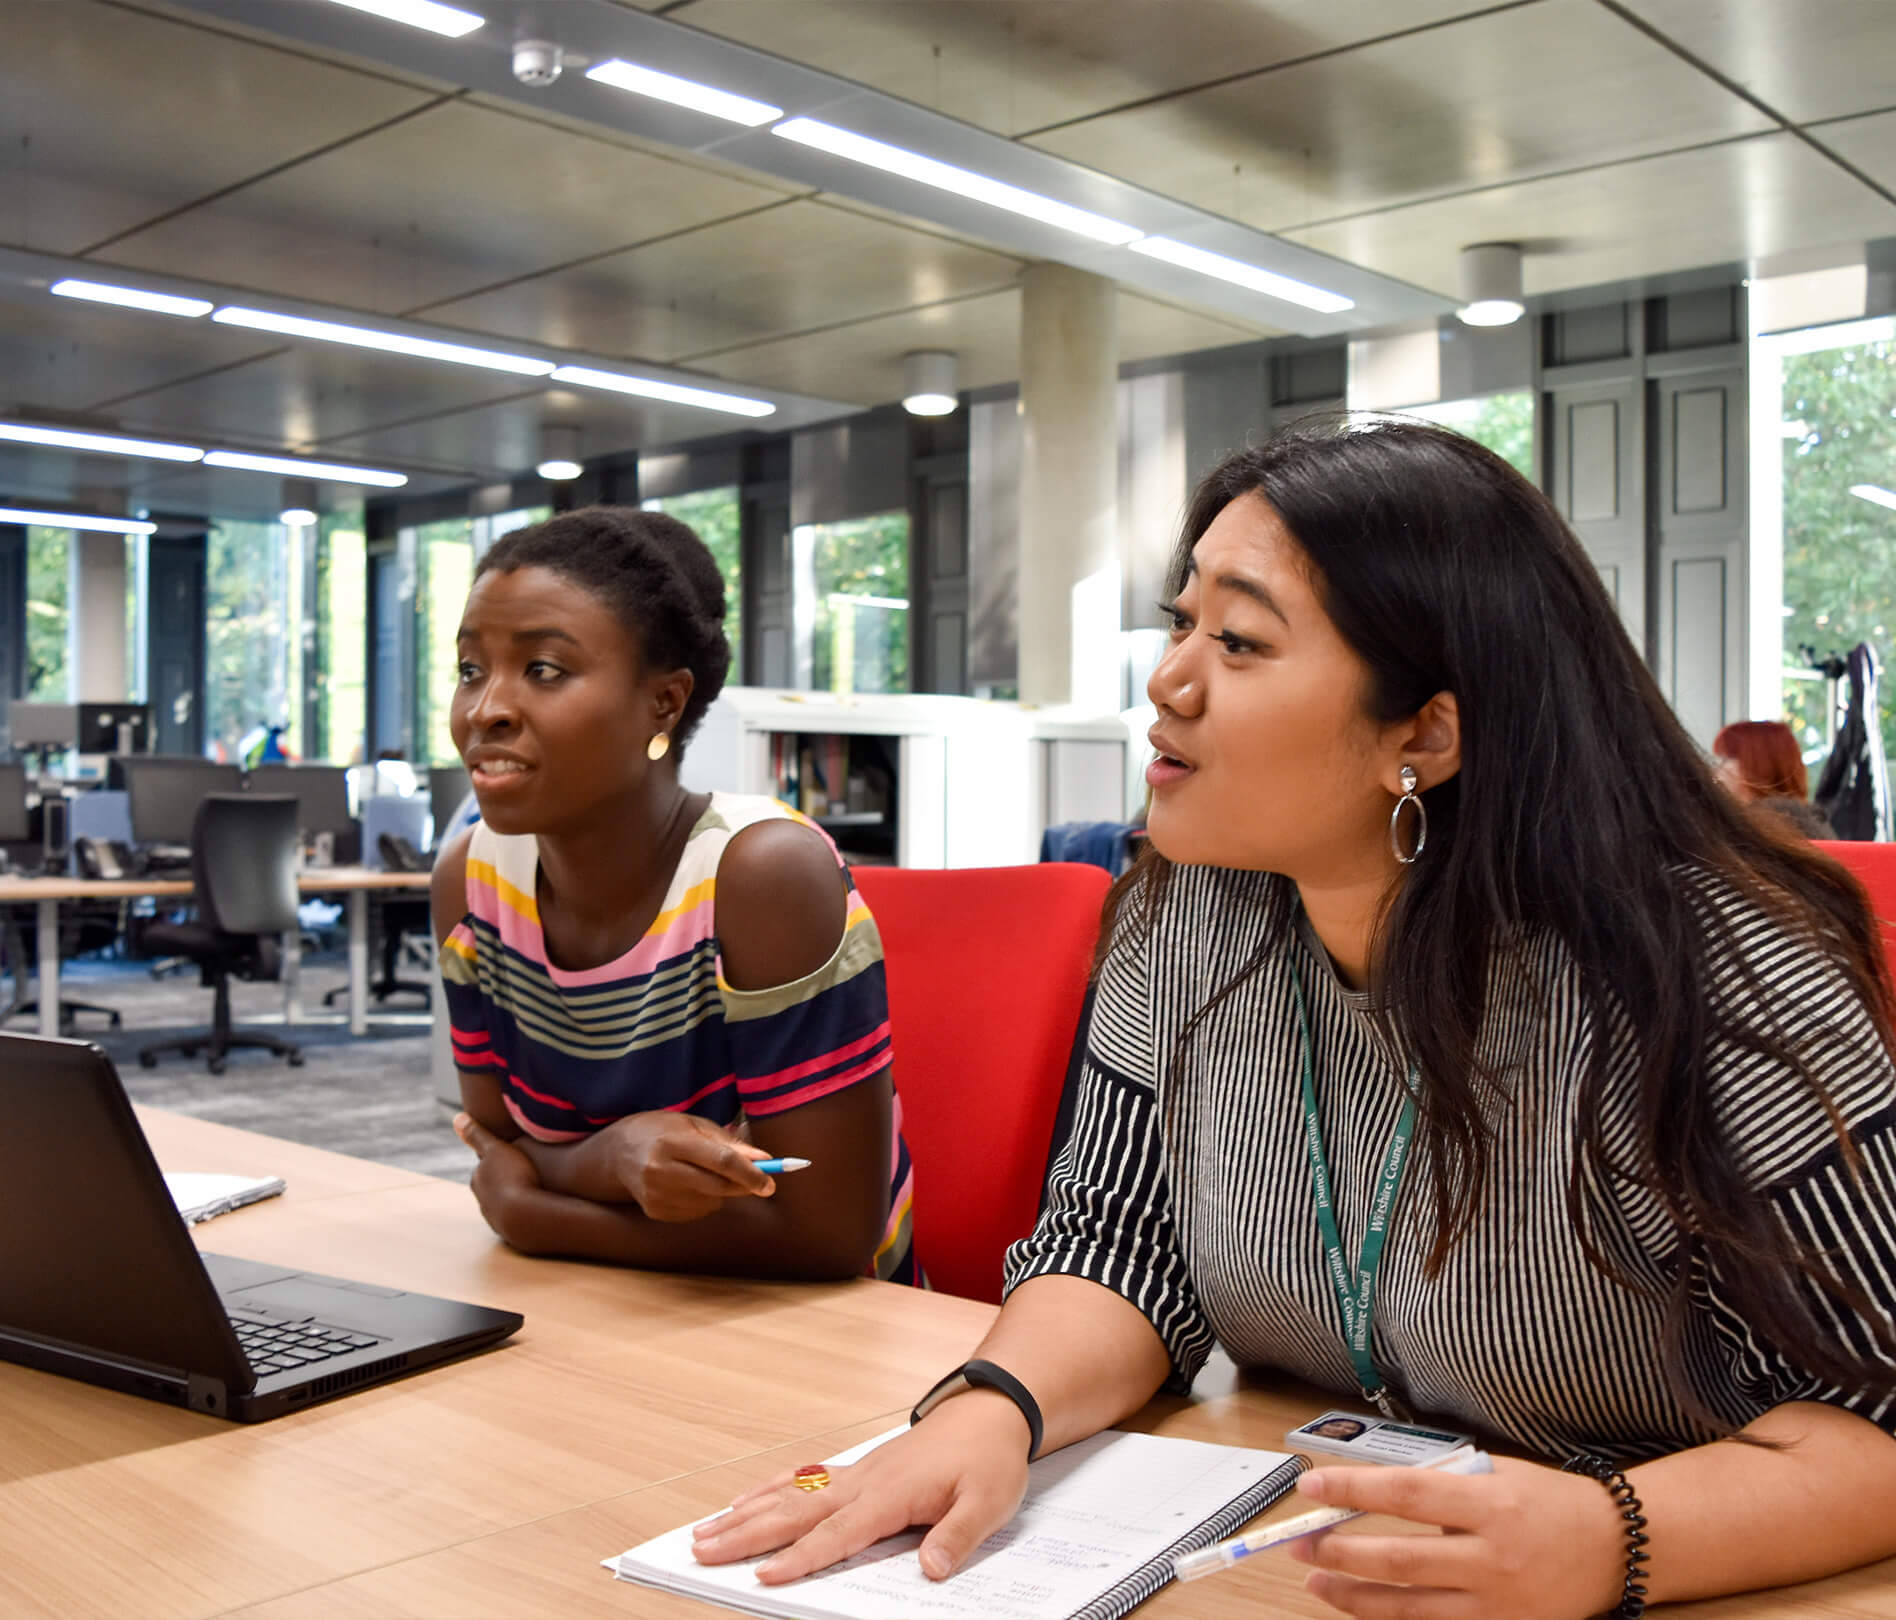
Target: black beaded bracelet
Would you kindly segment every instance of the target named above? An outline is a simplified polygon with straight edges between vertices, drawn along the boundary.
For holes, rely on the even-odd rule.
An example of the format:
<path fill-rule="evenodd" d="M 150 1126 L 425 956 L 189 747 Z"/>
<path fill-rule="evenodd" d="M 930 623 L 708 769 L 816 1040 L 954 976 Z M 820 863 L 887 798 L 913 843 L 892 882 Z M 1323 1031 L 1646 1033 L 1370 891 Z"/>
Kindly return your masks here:
<path fill-rule="evenodd" d="M 1624 1473 L 1606 1458 L 1591 1453 L 1577 1453 L 1561 1464 L 1561 1471 L 1590 1477 L 1602 1483 L 1613 1497 L 1625 1527 L 1627 1542 L 1626 1573 L 1620 1601 L 1606 1616 L 1606 1620 L 1638 1620 L 1646 1608 L 1647 1525 L 1642 1503 Z"/>

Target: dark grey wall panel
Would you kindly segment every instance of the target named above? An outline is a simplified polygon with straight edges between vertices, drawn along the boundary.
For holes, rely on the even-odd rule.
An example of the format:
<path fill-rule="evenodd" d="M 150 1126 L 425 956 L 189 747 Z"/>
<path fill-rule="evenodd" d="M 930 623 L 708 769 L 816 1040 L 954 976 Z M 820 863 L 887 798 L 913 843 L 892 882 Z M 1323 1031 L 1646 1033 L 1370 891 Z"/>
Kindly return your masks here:
<path fill-rule="evenodd" d="M 787 484 L 747 486 L 740 494 L 741 589 L 745 598 L 741 681 L 745 684 L 783 687 L 793 685 L 791 659 L 792 576 L 790 562 L 789 488 Z"/>
<path fill-rule="evenodd" d="M 1722 385 L 1680 389 L 1672 394 L 1671 429 L 1673 457 L 1672 514 L 1722 512 L 1727 503 L 1726 434 L 1727 389 Z"/>
<path fill-rule="evenodd" d="M 1629 308 L 1621 302 L 1592 308 L 1558 312 L 1550 318 L 1545 361 L 1550 365 L 1563 365 L 1632 357 Z"/>
<path fill-rule="evenodd" d="M 790 520 L 792 527 L 860 518 L 908 506 L 908 416 L 897 407 L 858 416 L 834 425 L 798 431 L 791 439 Z"/>
<path fill-rule="evenodd" d="M 18 525 L 0 525 L 0 703 L 22 698 L 26 689 L 26 530 Z M 4 718 L 0 716 L 0 729 L 4 729 Z"/>
<path fill-rule="evenodd" d="M 1721 725 L 1746 715 L 1745 666 L 1749 579 L 1745 433 L 1748 420 L 1745 370 L 1728 364 L 1719 369 L 1662 376 L 1652 382 L 1654 416 L 1658 423 L 1656 488 L 1662 493 L 1653 516 L 1660 596 L 1657 618 L 1661 629 L 1657 666 L 1661 683 L 1683 723 L 1707 747 Z"/>
<path fill-rule="evenodd" d="M 1192 486 L 1231 453 L 1264 437 L 1273 419 L 1266 388 L 1266 372 L 1262 357 L 1247 355 L 1228 364 L 1191 368 L 1184 372 L 1183 416 L 1186 484 Z"/>
<path fill-rule="evenodd" d="M 168 754 L 200 754 L 204 745 L 204 693 L 206 662 L 206 537 L 201 534 L 183 537 L 152 536 L 147 542 L 147 619 L 145 691 L 154 713 L 153 751 Z"/>
<path fill-rule="evenodd" d="M 1568 463 L 1567 498 L 1569 519 L 1577 524 L 1611 520 L 1621 515 L 1619 402 L 1610 398 L 1569 404 L 1566 408 Z"/>

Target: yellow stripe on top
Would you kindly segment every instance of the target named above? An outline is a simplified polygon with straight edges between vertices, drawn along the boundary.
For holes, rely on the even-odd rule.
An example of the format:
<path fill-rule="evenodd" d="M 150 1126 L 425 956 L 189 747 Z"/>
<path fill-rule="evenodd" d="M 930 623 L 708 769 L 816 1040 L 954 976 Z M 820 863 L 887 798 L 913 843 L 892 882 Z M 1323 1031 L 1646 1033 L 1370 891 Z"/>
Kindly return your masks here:
<path fill-rule="evenodd" d="M 492 887 L 501 903 L 525 919 L 538 925 L 539 921 L 536 898 L 522 891 L 502 876 L 491 862 L 470 857 L 466 865 L 467 876 L 475 881 Z"/>
<path fill-rule="evenodd" d="M 663 933 L 670 924 L 699 905 L 713 898 L 716 882 L 714 875 L 688 888 L 675 906 L 660 912 L 646 932 L 647 937 Z"/>

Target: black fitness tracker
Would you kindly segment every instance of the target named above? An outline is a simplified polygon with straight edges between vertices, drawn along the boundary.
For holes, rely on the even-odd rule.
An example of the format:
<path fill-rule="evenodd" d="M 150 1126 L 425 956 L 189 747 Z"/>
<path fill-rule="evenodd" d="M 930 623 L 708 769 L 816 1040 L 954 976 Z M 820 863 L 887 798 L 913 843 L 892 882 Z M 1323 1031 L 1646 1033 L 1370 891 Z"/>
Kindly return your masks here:
<path fill-rule="evenodd" d="M 1037 1403 L 1023 1383 L 998 1365 L 982 1360 L 971 1360 L 948 1374 L 929 1389 L 916 1405 L 911 1415 L 911 1425 L 918 1422 L 943 1401 L 969 1388 L 992 1389 L 1008 1397 L 1019 1409 L 1028 1426 L 1030 1439 L 1028 1457 L 1030 1463 L 1039 1455 L 1044 1435 L 1043 1418 Z"/>

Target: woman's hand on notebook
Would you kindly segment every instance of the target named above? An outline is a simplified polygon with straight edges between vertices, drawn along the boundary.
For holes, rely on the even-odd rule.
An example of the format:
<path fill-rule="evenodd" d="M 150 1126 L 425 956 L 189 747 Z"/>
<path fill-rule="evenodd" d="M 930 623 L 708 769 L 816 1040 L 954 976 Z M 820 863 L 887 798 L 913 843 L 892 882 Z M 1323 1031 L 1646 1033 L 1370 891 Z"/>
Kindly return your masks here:
<path fill-rule="evenodd" d="M 945 1579 L 987 1538 L 1007 1522 L 1019 1507 L 1028 1479 L 1025 1423 L 1010 1400 L 991 1391 L 971 1390 L 941 1405 L 924 1423 L 882 1445 L 857 1464 L 833 1469 L 829 1486 L 813 1491 L 798 1490 L 787 1473 L 738 1496 L 728 1511 L 694 1528 L 694 1554 L 702 1564 L 721 1564 L 775 1552 L 757 1571 L 759 1581 L 774 1585 L 798 1579 L 851 1556 L 879 1540 L 915 1525 L 932 1526 L 920 1547 L 921 1568 L 933 1579 Z"/>

